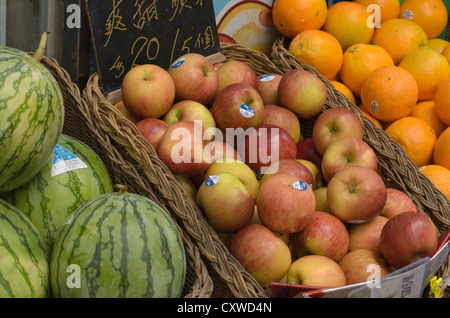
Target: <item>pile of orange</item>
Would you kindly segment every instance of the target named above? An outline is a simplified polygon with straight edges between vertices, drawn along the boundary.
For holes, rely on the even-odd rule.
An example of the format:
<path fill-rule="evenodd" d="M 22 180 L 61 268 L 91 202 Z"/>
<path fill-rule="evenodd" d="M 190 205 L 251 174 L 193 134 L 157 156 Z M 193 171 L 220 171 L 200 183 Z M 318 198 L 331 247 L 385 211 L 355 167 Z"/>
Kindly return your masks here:
<path fill-rule="evenodd" d="M 450 199 L 450 42 L 438 37 L 446 30 L 448 18 L 448 10 L 442 0 L 363 0 L 341 1 L 327 7 L 327 0 L 274 0 L 272 15 L 275 27 L 290 41 L 289 52 L 302 63 L 312 66 L 352 103 L 359 106 L 363 114 L 404 148 L 406 154 L 429 179 Z"/>

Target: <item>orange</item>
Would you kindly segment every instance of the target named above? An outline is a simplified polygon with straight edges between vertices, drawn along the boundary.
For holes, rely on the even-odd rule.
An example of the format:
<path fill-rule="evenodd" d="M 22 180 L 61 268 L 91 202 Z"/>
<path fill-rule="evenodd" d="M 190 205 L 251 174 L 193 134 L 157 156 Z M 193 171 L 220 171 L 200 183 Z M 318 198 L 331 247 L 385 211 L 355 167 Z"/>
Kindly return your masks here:
<path fill-rule="evenodd" d="M 422 101 L 417 103 L 414 108 L 410 116 L 420 118 L 426 121 L 432 127 L 435 132 L 437 138 L 439 138 L 440 134 L 448 127 L 445 123 L 441 121 L 437 114 L 435 110 L 435 103 L 432 99 L 427 101 Z"/>
<path fill-rule="evenodd" d="M 378 5 L 379 7 L 380 19 L 380 23 L 390 19 L 396 18 L 399 16 L 400 10 L 400 1 L 398 0 L 354 0 L 354 2 L 359 3 L 366 6 L 369 9 L 373 8 L 367 6 L 372 5 Z M 375 14 L 379 12 L 373 11 L 374 15 Z"/>
<path fill-rule="evenodd" d="M 334 4 L 329 7 L 327 17 L 322 29 L 336 37 L 336 38 L 340 43 L 344 51 L 353 44 L 362 43 L 369 43 L 372 39 L 374 31 L 374 28 L 368 25 L 368 21 L 371 14 L 364 5 L 354 2 L 346 1 L 342 1 Z"/>
<path fill-rule="evenodd" d="M 434 98 L 435 106 L 435 110 L 438 116 L 446 125 L 450 126 L 450 79 L 449 79 L 440 84 L 437 89 Z"/>
<path fill-rule="evenodd" d="M 429 165 L 425 165 L 419 169 L 422 174 L 428 178 L 435 187 L 439 190 L 450 200 L 450 170 L 444 167 L 434 164 Z"/>
<path fill-rule="evenodd" d="M 328 9 L 326 0 L 275 0 L 272 7 L 272 17 L 274 25 L 280 33 L 289 38 L 292 38 L 299 33 L 305 30 L 314 29 L 321 29 L 326 19 Z"/>
<path fill-rule="evenodd" d="M 343 58 L 343 53 L 341 45 L 334 36 L 322 30 L 305 30 L 294 37 L 290 43 L 288 50 L 294 56 L 301 62 L 315 68 L 320 74 L 328 79 L 332 78 L 337 74 L 341 67 Z"/>
<path fill-rule="evenodd" d="M 435 146 L 434 151 L 433 157 L 434 163 L 445 167 L 450 170 L 450 127 L 448 127 L 448 128 L 444 130 L 438 138 Z"/>
<path fill-rule="evenodd" d="M 418 88 L 414 77 L 407 71 L 397 66 L 383 66 L 373 71 L 368 75 L 361 88 L 361 100 L 368 112 L 377 119 L 383 121 L 393 121 L 409 115 L 412 111 L 417 102 Z"/>
<path fill-rule="evenodd" d="M 362 114 L 374 123 L 377 128 L 382 129 L 382 126 L 380 122 L 368 112 L 361 109 Z"/>
<path fill-rule="evenodd" d="M 437 53 L 442 54 L 442 52 L 445 47 L 449 42 L 443 39 L 437 38 L 433 38 L 428 41 L 428 47 L 429 47 L 436 51 Z"/>
<path fill-rule="evenodd" d="M 436 136 L 431 126 L 421 118 L 406 116 L 393 122 L 384 130 L 388 135 L 403 148 L 407 156 L 415 163 L 418 168 L 432 163 L 434 147 L 436 142 Z"/>
<path fill-rule="evenodd" d="M 343 62 L 339 74 L 342 83 L 346 85 L 356 96 L 360 96 L 360 91 L 363 82 L 369 73 L 379 67 L 389 65 L 394 65 L 393 59 L 385 49 L 377 45 L 367 44 L 354 44 L 347 49 L 344 53 Z"/>
<path fill-rule="evenodd" d="M 400 13 L 399 17 L 415 22 L 425 31 L 429 39 L 437 37 L 445 30 L 448 18 L 447 9 L 443 1 L 441 0 L 404 0 L 400 7 Z"/>
<path fill-rule="evenodd" d="M 395 65 L 398 65 L 405 56 L 419 46 L 428 46 L 428 38 L 424 30 L 420 26 L 413 22 L 408 20 L 398 18 L 396 19 L 391 19 L 386 21 L 381 24 L 380 28 L 376 28 L 373 37 L 374 43 L 386 49 L 393 58 Z"/>
<path fill-rule="evenodd" d="M 348 100 L 354 104 L 356 104 L 356 100 L 354 95 L 353 93 L 346 85 L 339 81 L 333 80 L 330 81 L 330 82 L 334 87 L 336 89 L 342 93 Z"/>
<path fill-rule="evenodd" d="M 418 47 L 402 59 L 399 66 L 409 71 L 414 77 L 418 85 L 419 93 L 418 101 L 428 100 L 433 98 L 439 85 L 450 76 L 450 65 L 444 56 L 436 52 L 432 49 L 428 47 Z"/>
<path fill-rule="evenodd" d="M 443 49 L 441 53 L 447 60 L 450 65 L 450 43 L 446 45 Z"/>

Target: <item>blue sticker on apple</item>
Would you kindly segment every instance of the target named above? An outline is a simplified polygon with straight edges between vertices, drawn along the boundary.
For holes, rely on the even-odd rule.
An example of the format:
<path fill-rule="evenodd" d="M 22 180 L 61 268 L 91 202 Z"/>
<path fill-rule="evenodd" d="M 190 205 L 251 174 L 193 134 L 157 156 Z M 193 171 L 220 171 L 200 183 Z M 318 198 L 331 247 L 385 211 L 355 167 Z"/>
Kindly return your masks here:
<path fill-rule="evenodd" d="M 185 58 L 183 57 L 181 57 L 172 64 L 172 68 L 176 68 L 180 66 L 185 62 Z"/>
<path fill-rule="evenodd" d="M 255 111 L 248 105 L 246 104 L 242 104 L 240 108 L 240 112 L 243 117 L 247 118 L 251 118 L 255 115 Z"/>
<path fill-rule="evenodd" d="M 293 186 L 294 189 L 300 190 L 302 191 L 307 190 L 308 186 L 309 185 L 305 182 L 301 180 L 297 180 L 299 181 L 294 182 L 292 186 Z"/>
<path fill-rule="evenodd" d="M 219 180 L 219 176 L 215 175 L 211 176 L 209 176 L 205 182 L 205 185 L 209 187 L 215 185 Z"/>
<path fill-rule="evenodd" d="M 260 76 L 259 80 L 262 82 L 268 82 L 274 79 L 275 77 L 275 75 L 271 74 L 266 74 L 261 76 Z"/>

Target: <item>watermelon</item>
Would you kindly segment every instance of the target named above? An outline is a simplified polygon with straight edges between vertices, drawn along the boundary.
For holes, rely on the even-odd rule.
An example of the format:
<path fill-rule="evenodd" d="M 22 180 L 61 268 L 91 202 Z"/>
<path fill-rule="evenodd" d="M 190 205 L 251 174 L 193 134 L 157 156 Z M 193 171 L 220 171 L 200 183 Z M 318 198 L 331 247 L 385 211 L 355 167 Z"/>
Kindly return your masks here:
<path fill-rule="evenodd" d="M 44 298 L 49 296 L 49 261 L 48 254 L 43 241 L 38 231 L 28 218 L 19 210 L 7 202 L 0 199 L 0 298 Z"/>
<path fill-rule="evenodd" d="M 42 37 L 39 48 L 34 58 L 18 49 L 6 47 L 0 47 L 0 177 L 0 193 L 9 191 L 27 182 L 42 169 L 51 155 L 61 133 L 64 119 L 64 105 L 62 93 L 56 80 L 40 61 L 43 55 L 48 32 L 45 32 Z"/>
<path fill-rule="evenodd" d="M 52 293 L 57 298 L 169 298 L 180 297 L 183 289 L 186 273 L 186 257 L 181 235 L 173 220 L 160 206 L 148 198 L 120 189 L 120 191 L 102 195 L 84 204 L 74 213 L 73 218 L 66 223 L 53 249 L 50 265 L 50 277 Z"/>
<path fill-rule="evenodd" d="M 86 202 L 100 195 L 112 192 L 113 188 L 111 178 L 105 166 L 97 154 L 85 144 L 79 140 L 68 135 L 62 134 L 59 139 L 53 155 L 44 167 L 28 182 L 11 191 L 1 194 L 0 197 L 12 204 L 28 216 L 39 231 L 50 253 L 63 225 L 82 203 Z"/>

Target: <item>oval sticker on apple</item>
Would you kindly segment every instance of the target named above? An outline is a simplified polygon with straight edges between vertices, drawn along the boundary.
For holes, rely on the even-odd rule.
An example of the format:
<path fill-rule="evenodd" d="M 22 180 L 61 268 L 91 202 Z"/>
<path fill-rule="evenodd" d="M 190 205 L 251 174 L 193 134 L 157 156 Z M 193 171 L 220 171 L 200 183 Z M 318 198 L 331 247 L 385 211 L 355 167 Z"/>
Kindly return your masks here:
<path fill-rule="evenodd" d="M 180 66 L 184 63 L 185 59 L 186 58 L 182 57 L 178 59 L 172 64 L 172 68 L 176 68 Z"/>
<path fill-rule="evenodd" d="M 294 182 L 292 186 L 295 189 L 303 191 L 307 190 L 308 186 L 309 185 L 305 182 L 301 180 L 297 180 L 299 181 Z"/>
<path fill-rule="evenodd" d="M 275 75 L 271 74 L 266 74 L 261 76 L 260 75 L 259 81 L 264 82 L 268 82 L 274 79 L 275 77 Z"/>
<path fill-rule="evenodd" d="M 255 114 L 254 110 L 248 105 L 246 104 L 242 104 L 240 108 L 240 112 L 243 117 L 248 118 L 252 118 Z"/>
<path fill-rule="evenodd" d="M 209 187 L 209 186 L 213 186 L 213 185 L 217 184 L 217 183 L 219 180 L 219 176 L 215 175 L 211 175 L 213 176 L 209 176 L 205 182 L 205 185 Z"/>

